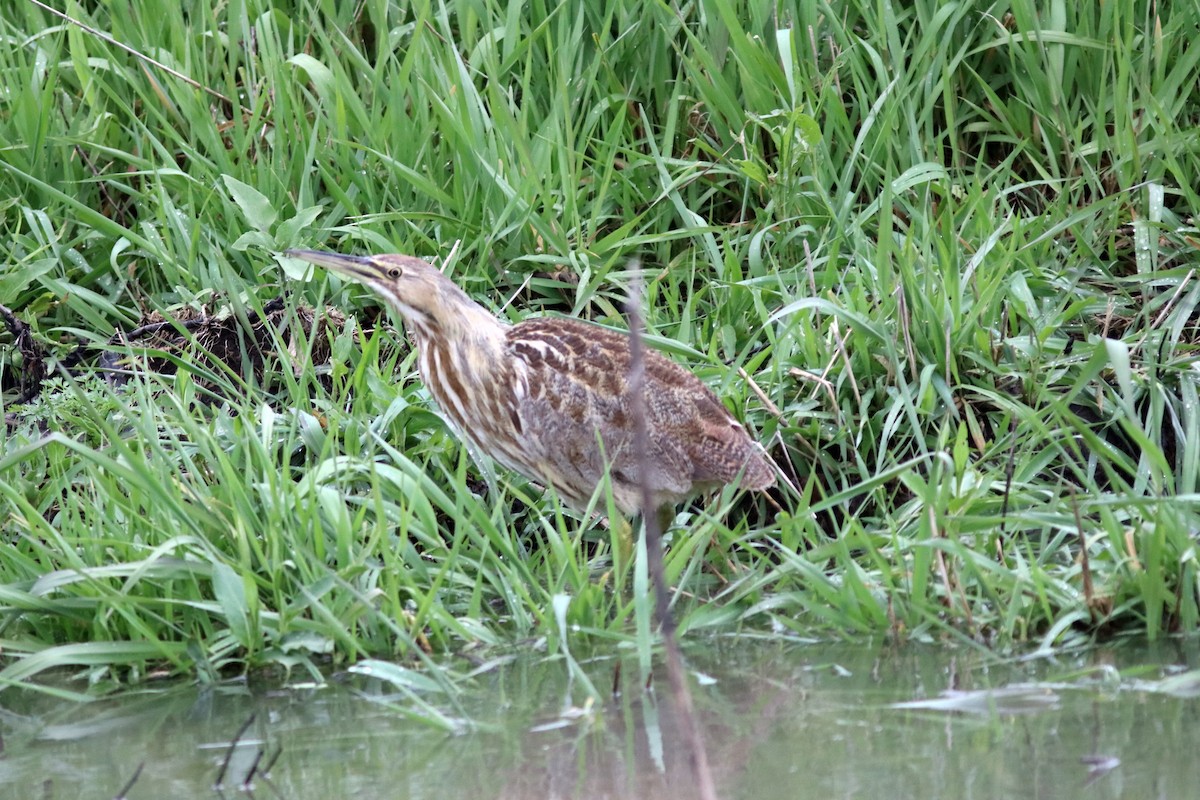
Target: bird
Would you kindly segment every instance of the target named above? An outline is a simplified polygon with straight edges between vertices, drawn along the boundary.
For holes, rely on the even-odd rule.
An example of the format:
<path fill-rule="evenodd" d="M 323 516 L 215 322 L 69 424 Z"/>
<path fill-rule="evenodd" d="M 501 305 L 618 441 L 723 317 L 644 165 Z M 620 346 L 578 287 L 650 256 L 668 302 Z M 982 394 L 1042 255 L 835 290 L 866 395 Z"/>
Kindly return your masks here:
<path fill-rule="evenodd" d="M 283 255 L 314 264 L 372 289 L 400 317 L 418 352 L 418 374 L 450 425 L 461 438 L 510 469 L 555 491 L 566 506 L 585 512 L 607 476 L 615 508 L 629 519 L 648 509 L 661 514 L 693 495 L 736 482 L 743 490 L 762 491 L 775 485 L 775 469 L 763 450 L 708 387 L 690 371 L 653 350 L 643 349 L 643 399 L 648 457 L 640 463 L 636 452 L 630 388 L 631 336 L 576 318 L 538 316 L 511 323 L 494 315 L 426 260 L 403 254 L 356 256 L 316 250 L 288 249 Z M 648 488 L 653 509 L 642 508 L 644 488 Z M 638 464 L 647 463 L 646 487 Z"/>

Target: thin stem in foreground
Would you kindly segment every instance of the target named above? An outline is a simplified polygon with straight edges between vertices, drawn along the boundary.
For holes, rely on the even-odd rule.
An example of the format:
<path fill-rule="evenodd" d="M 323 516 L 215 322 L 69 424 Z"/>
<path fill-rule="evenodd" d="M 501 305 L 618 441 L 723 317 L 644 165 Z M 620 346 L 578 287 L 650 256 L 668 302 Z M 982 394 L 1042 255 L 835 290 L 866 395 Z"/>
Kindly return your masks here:
<path fill-rule="evenodd" d="M 634 277 L 628 312 L 630 341 L 630 405 L 634 426 L 634 447 L 640 476 L 642 516 L 645 529 L 648 566 L 655 597 L 655 616 L 660 626 L 667 658 L 667 672 L 681 727 L 687 746 L 700 800 L 718 800 L 701 731 L 696 720 L 681 653 L 676 638 L 676 626 L 670 608 L 662 554 L 662 509 L 656 507 L 648 478 L 650 474 L 649 439 L 645 409 L 644 389 L 645 381 L 640 312 L 641 298 L 641 277 Z"/>

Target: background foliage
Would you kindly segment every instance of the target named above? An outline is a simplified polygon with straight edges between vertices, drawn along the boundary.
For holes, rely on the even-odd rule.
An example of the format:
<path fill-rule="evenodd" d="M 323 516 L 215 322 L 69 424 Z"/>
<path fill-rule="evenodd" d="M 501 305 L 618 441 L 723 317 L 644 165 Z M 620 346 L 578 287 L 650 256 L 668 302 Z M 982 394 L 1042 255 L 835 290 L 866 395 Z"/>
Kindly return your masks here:
<path fill-rule="evenodd" d="M 274 253 L 293 246 L 453 257 L 447 268 L 471 295 L 510 318 L 551 311 L 618 326 L 635 259 L 646 274 L 648 323 L 658 345 L 693 368 L 761 438 L 793 486 L 771 498 L 725 496 L 679 510 L 668 562 L 685 630 L 952 638 L 1002 647 L 1032 639 L 1049 648 L 1099 635 L 1193 631 L 1197 625 L 1197 213 L 1199 9 L 1194 3 L 865 2 L 439 2 L 234 0 L 223 4 L 70 3 L 61 10 L 93 31 L 20 0 L 0 8 L 0 301 L 25 323 L 51 377 L 31 404 L 14 407 L 39 365 L 10 329 L 0 359 L 6 425 L 0 444 L 1 682 L 25 681 L 48 667 L 75 664 L 98 689 L 163 671 L 207 678 L 262 665 L 308 669 L 360 659 L 540 646 L 552 653 L 614 641 L 649 650 L 643 573 L 621 559 L 603 525 L 566 514 L 554 498 L 501 470 L 479 469 L 446 429 L 416 378 L 414 353 L 368 294 L 322 273 L 307 283 Z M 174 343 L 121 336 L 143 324 L 168 321 Z M 452 682 L 457 674 L 442 661 L 427 680 Z M 349 318 L 313 327 L 331 305 Z"/>

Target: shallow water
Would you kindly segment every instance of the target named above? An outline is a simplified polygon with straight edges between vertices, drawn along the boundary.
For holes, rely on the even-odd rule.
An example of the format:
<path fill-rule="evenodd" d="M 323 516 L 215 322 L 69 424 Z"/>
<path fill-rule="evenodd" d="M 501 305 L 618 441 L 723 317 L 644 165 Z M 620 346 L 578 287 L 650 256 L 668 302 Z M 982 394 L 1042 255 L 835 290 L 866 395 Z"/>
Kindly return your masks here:
<path fill-rule="evenodd" d="M 658 691 L 642 692 L 632 660 L 613 655 L 587 661 L 582 667 L 607 698 L 591 706 L 561 660 L 520 659 L 476 677 L 458 704 L 434 692 L 421 695 L 427 709 L 384 682 L 360 675 L 338 676 L 322 687 L 258 690 L 242 685 L 150 691 L 84 705 L 61 703 L 43 695 L 6 691 L 0 698 L 0 798 L 112 798 L 144 764 L 127 797 L 438 798 L 660 798 L 693 796 L 661 675 Z M 1200 793 L 1200 682 L 1197 643 L 1097 649 L 1069 657 L 1000 661 L 973 651 L 916 646 L 770 643 L 741 638 L 709 641 L 689 649 L 694 698 L 722 798 L 1194 798 Z M 463 732 L 452 734 L 428 721 L 435 713 L 465 723 Z M 250 791 L 239 786 L 259 754 L 269 777 L 256 774 Z M 607 699 L 617 663 L 622 663 L 620 697 Z M 212 788 L 228 759 L 223 794 Z M 253 713 L 253 720 L 235 748 L 229 744 Z"/>

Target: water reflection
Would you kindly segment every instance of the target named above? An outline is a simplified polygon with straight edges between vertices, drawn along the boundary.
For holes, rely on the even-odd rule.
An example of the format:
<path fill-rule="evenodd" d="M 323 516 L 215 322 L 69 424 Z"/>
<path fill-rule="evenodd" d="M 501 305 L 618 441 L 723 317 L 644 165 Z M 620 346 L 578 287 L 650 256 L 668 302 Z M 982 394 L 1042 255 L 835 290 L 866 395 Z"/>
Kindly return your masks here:
<path fill-rule="evenodd" d="M 1096 650 L 1068 659 L 1001 662 L 971 652 L 919 647 L 779 644 L 732 639 L 693 644 L 688 663 L 708 679 L 692 684 L 715 776 L 724 798 L 1045 798 L 1192 797 L 1200 774 L 1200 762 L 1191 751 L 1200 734 L 1196 687 L 1196 645 Z M 514 663 L 477 677 L 475 689 L 453 706 L 438 697 L 423 698 L 449 717 L 473 720 L 473 732 L 450 735 L 384 682 L 348 675 L 320 687 L 265 690 L 244 685 L 140 693 L 84 706 L 59 703 L 42 695 L 5 692 L 0 717 L 5 750 L 0 758 L 0 798 L 112 798 L 144 762 L 129 798 L 217 797 L 212 785 L 228 758 L 223 796 L 297 798 L 672 798 L 692 796 L 691 782 L 665 690 L 647 693 L 637 683 L 632 663 L 624 663 L 621 695 L 592 704 L 568 683 L 563 663 L 532 661 Z M 584 664 L 596 686 L 610 686 L 619 657 L 610 654 Z M 257 776 L 250 791 L 238 785 L 256 762 L 261 769 L 276 756 L 267 781 Z M 230 740 L 252 714 L 254 719 L 231 753 Z"/>

